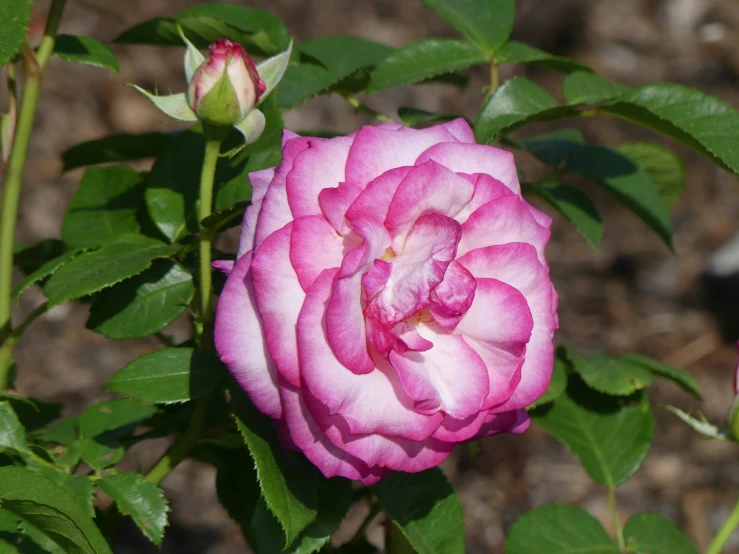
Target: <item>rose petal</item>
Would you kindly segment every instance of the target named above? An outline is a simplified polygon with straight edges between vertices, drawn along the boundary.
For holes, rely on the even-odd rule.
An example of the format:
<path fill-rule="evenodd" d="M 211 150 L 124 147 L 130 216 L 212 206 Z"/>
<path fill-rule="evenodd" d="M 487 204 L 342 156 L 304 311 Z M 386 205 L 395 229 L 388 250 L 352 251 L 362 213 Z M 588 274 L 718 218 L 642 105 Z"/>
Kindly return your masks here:
<path fill-rule="evenodd" d="M 346 183 L 342 183 L 336 188 L 326 188 L 321 191 L 318 198 L 321 210 L 324 216 L 337 232 L 342 235 L 348 234 L 351 230 L 351 226 L 349 222 L 346 218 L 347 211 L 352 204 L 362 191 L 356 186 Z"/>
<path fill-rule="evenodd" d="M 256 309 L 250 268 L 252 253 L 248 252 L 237 261 L 225 284 L 219 300 L 216 312 L 214 338 L 216 348 L 223 362 L 229 369 L 239 384 L 247 393 L 258 409 L 273 418 L 281 418 L 282 410 L 277 382 L 277 369 L 267 350 L 261 321 Z"/>
<path fill-rule="evenodd" d="M 365 375 L 358 375 L 347 369 L 337 358 L 328 343 L 324 314 L 331 294 L 333 280 L 338 272 L 334 270 L 328 270 L 320 276 L 309 291 L 298 321 L 297 329 L 302 378 L 309 391 L 334 414 L 342 415 L 352 434 L 370 434 L 375 433 L 421 441 L 431 435 L 441 422 L 441 415 L 427 416 L 414 411 L 413 402 L 404 392 L 392 367 L 383 359 L 378 356 L 373 359 L 377 369 Z"/>
<path fill-rule="evenodd" d="M 401 182 L 413 168 L 409 166 L 389 170 L 369 183 L 347 210 L 346 218 L 351 222 L 363 219 L 376 219 L 384 222 L 391 202 Z"/>
<path fill-rule="evenodd" d="M 470 174 L 479 173 L 487 174 L 500 181 L 515 193 L 520 195 L 520 186 L 513 156 L 510 152 L 484 145 L 447 142 L 433 145 L 420 155 L 416 162 L 417 166 L 432 159 L 452 171 Z"/>
<path fill-rule="evenodd" d="M 480 430 L 487 416 L 487 411 L 480 411 L 464 419 L 455 419 L 448 415 L 444 419 L 438 429 L 434 432 L 433 437 L 447 442 L 454 443 L 466 441 L 475 436 Z"/>
<path fill-rule="evenodd" d="M 263 324 L 267 347 L 280 372 L 289 383 L 295 386 L 299 385 L 299 371 L 296 332 L 295 328 L 305 295 L 290 260 L 290 245 L 293 223 L 290 223 L 267 238 L 257 249 L 252 262 L 252 270 L 256 303 Z"/>
<path fill-rule="evenodd" d="M 293 224 L 290 243 L 290 260 L 294 268 L 302 288 L 307 291 L 321 272 L 325 269 L 341 267 L 343 257 L 344 244 L 321 214 L 296 218 Z"/>
<path fill-rule="evenodd" d="M 246 252 L 254 248 L 254 244 L 255 230 L 260 210 L 269 185 L 274 177 L 275 173 L 275 168 L 271 168 L 254 172 L 249 174 L 249 179 L 252 189 L 251 203 L 246 209 L 242 225 L 239 246 L 237 252 L 237 259 L 244 255 Z"/>

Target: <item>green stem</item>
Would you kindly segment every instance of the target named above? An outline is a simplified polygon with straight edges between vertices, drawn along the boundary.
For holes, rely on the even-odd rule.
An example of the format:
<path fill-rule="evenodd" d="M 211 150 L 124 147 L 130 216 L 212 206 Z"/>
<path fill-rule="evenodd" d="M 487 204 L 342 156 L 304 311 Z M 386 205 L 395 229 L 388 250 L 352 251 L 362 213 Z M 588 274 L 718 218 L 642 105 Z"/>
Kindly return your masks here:
<path fill-rule="evenodd" d="M 613 487 L 607 486 L 609 506 L 612 517 L 613 524 L 619 548 L 622 553 L 626 553 L 626 549 L 623 531 L 617 511 L 615 491 Z"/>
<path fill-rule="evenodd" d="M 212 280 L 211 253 L 213 232 L 201 224 L 199 244 L 199 306 L 201 330 L 200 342 L 203 349 L 211 349 L 212 343 Z M 200 184 L 199 207 L 199 222 L 205 220 L 212 212 L 214 178 L 222 140 L 222 133 L 213 131 L 206 127 L 204 131 L 206 139 L 204 158 Z"/>
<path fill-rule="evenodd" d="M 342 94 L 343 98 L 356 110 L 369 115 L 381 122 L 392 123 L 396 122 L 391 117 L 386 116 L 364 104 L 355 96 L 348 94 Z"/>
<path fill-rule="evenodd" d="M 43 72 L 54 50 L 56 35 L 61 19 L 66 0 L 53 0 L 47 20 L 46 28 L 37 53 L 35 53 L 28 43 L 24 44 L 22 52 L 24 63 L 25 81 L 15 135 L 6 171 L 0 218 L 0 334 L 9 333 L 11 328 L 11 300 L 13 261 L 13 249 L 20 193 L 25 164 L 40 93 Z M 12 352 L 12 345 L 4 344 L 0 348 L 0 392 L 4 391 L 10 386 L 10 376 L 13 359 Z"/>
<path fill-rule="evenodd" d="M 731 513 L 721 527 L 706 551 L 706 554 L 720 554 L 728 541 L 736 529 L 739 525 L 739 500 L 731 512 Z"/>
<path fill-rule="evenodd" d="M 189 426 L 183 435 L 177 437 L 170 447 L 151 470 L 144 477 L 145 480 L 154 484 L 159 484 L 187 455 L 195 445 L 202 429 L 210 398 L 210 395 L 205 395 L 196 401 L 194 414 Z"/>
<path fill-rule="evenodd" d="M 488 95 L 491 95 L 495 93 L 499 86 L 499 69 L 495 59 L 492 55 L 489 62 L 490 76 L 490 89 Z"/>

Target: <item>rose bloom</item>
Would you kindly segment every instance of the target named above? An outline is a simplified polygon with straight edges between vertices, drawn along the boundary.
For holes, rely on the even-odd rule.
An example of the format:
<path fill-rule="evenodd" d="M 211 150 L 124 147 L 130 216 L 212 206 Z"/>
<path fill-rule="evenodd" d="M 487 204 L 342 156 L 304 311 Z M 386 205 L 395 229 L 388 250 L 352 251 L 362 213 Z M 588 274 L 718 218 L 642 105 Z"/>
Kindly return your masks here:
<path fill-rule="evenodd" d="M 222 360 L 259 409 L 276 420 L 284 444 L 300 450 L 325 474 L 373 483 L 390 470 L 417 472 L 440 464 L 458 443 L 503 432 L 522 433 L 530 422 L 524 409 L 547 389 L 553 366 L 553 333 L 557 326 L 557 295 L 551 283 L 544 252 L 552 219 L 523 200 L 512 154 L 475 143 L 471 128 L 463 119 L 414 131 L 396 123 L 364 128 L 353 135 L 328 139 L 298 136 L 285 130 L 280 167 L 252 173 L 253 201 L 245 213 L 236 265 L 219 264 L 229 275 L 217 307 L 215 343 Z"/>

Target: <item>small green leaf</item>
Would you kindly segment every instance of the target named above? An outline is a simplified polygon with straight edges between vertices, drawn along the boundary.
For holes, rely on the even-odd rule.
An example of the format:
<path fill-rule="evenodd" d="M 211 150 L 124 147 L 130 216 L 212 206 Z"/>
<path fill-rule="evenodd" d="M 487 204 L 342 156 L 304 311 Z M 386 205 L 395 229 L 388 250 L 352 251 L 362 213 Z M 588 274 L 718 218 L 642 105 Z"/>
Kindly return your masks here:
<path fill-rule="evenodd" d="M 528 512 L 518 519 L 510 529 L 505 542 L 506 554 L 540 554 L 545 552 L 549 554 L 620 554 L 620 549 L 612 541 L 599 521 L 578 507 L 552 504 L 541 507 Z"/>
<path fill-rule="evenodd" d="M 700 411 L 697 418 L 674 406 L 664 405 L 663 407 L 675 415 L 695 431 L 709 439 L 722 440 L 726 440 L 730 438 L 727 432 L 710 423 Z"/>
<path fill-rule="evenodd" d="M 164 404 L 189 401 L 198 398 L 211 390 L 220 383 L 224 375 L 223 367 L 217 357 L 202 351 L 180 347 L 178 348 L 169 348 L 141 356 L 116 373 L 106 386 L 106 390 L 119 393 L 140 401 Z"/>
<path fill-rule="evenodd" d="M 101 472 L 107 468 L 116 465 L 123 457 L 125 450 L 117 441 L 109 439 L 88 439 L 86 438 L 79 441 L 81 459 L 97 472 Z"/>
<path fill-rule="evenodd" d="M 36 434 L 37 438 L 44 442 L 54 443 L 64 445 L 69 445 L 79 438 L 79 417 L 74 416 L 65 419 L 48 427 L 40 429 Z"/>
<path fill-rule="evenodd" d="M 256 410 L 240 391 L 233 391 L 233 401 L 237 426 L 254 460 L 263 497 L 269 509 L 277 519 L 286 535 L 285 549 L 294 542 L 303 530 L 317 518 L 317 484 L 319 477 L 316 468 L 301 455 L 283 448 L 278 438 L 271 420 Z"/>
<path fill-rule="evenodd" d="M 560 397 L 564 393 L 567 386 L 567 372 L 565 362 L 559 358 L 555 358 L 551 380 L 547 389 L 542 396 L 527 407 L 529 410 L 554 401 Z"/>
<path fill-rule="evenodd" d="M 320 63 L 332 72 L 335 76 L 343 78 L 360 69 L 374 66 L 394 51 L 393 47 L 358 37 L 350 36 L 321 36 L 308 40 L 300 45 L 299 49 L 302 54 L 309 56 Z"/>
<path fill-rule="evenodd" d="M 261 104 L 270 94 L 274 90 L 281 80 L 286 70 L 292 53 L 293 44 L 292 41 L 286 51 L 279 54 L 257 64 L 257 72 L 265 84 L 265 89 L 259 99 L 257 104 Z"/>
<path fill-rule="evenodd" d="M 9 450 L 14 453 L 24 455 L 29 455 L 29 450 L 25 435 L 25 431 L 10 403 L 6 401 L 0 401 L 0 452 Z"/>
<path fill-rule="evenodd" d="M 660 362 L 648 357 L 636 354 L 626 354 L 620 357 L 622 360 L 634 365 L 639 365 L 649 370 L 655 374 L 668 379 L 676 383 L 687 392 L 699 398 L 701 397 L 699 385 L 691 374 L 685 370 Z"/>
<path fill-rule="evenodd" d="M 568 356 L 574 368 L 580 375 L 589 387 L 605 394 L 619 396 L 627 396 L 650 385 L 653 381 L 651 372 L 639 365 L 631 364 L 624 360 L 602 355 L 590 357 L 585 357 L 570 351 Z"/>
<path fill-rule="evenodd" d="M 228 208 L 218 211 L 203 219 L 201 223 L 204 228 L 218 230 L 240 224 L 244 214 L 245 210 L 250 204 L 248 201 L 238 201 Z"/>
<path fill-rule="evenodd" d="M 179 250 L 180 246 L 171 246 L 142 235 L 129 234 L 121 237 L 116 241 L 107 244 L 97 251 L 84 253 L 61 267 L 51 278 L 44 287 L 44 291 L 48 298 L 50 306 L 94 293 L 140 273 L 147 269 L 155 259 L 169 257 Z"/>
<path fill-rule="evenodd" d="M 57 35 L 53 54 L 66 61 L 91 65 L 105 69 L 109 69 L 118 73 L 119 67 L 114 54 L 109 48 L 100 42 L 90 37 L 67 35 Z"/>
<path fill-rule="evenodd" d="M 268 11 L 221 3 L 206 3 L 191 7 L 169 17 L 161 17 L 146 21 L 126 30 L 114 40 L 118 43 L 135 44 L 147 44 L 165 46 L 183 46 L 178 27 L 182 28 L 196 48 L 204 48 L 217 39 L 225 38 L 243 44 L 250 53 L 265 57 L 275 55 L 287 49 L 290 39 L 289 33 L 280 20 Z"/>
<path fill-rule="evenodd" d="M 159 331 L 177 319 L 186 309 L 194 295 L 195 291 L 192 275 L 180 265 L 169 260 L 156 260 L 148 270 L 103 291 L 95 299 L 91 307 L 87 327 L 109 338 L 123 340 L 127 339 L 142 338 Z"/>
<path fill-rule="evenodd" d="M 594 104 L 615 98 L 621 95 L 629 89 L 622 85 L 592 72 L 579 71 L 570 74 L 566 77 L 563 83 L 563 93 L 566 103 L 570 105 L 581 104 Z"/>
<path fill-rule="evenodd" d="M 513 41 L 509 41 L 498 50 L 495 55 L 495 60 L 498 64 L 519 63 L 526 63 L 564 73 L 571 73 L 577 71 L 592 71 L 590 68 L 572 59 L 553 55 L 524 43 Z"/>
<path fill-rule="evenodd" d="M 255 143 L 260 137 L 265 129 L 266 121 L 264 114 L 259 109 L 252 109 L 246 117 L 240 122 L 234 125 L 234 126 L 243 136 L 245 144 L 248 145 Z"/>
<path fill-rule="evenodd" d="M 115 503 L 120 513 L 127 516 L 131 516 L 135 523 L 148 539 L 158 546 L 161 546 L 168 520 L 167 514 L 169 507 L 161 489 L 154 484 L 143 480 L 142 476 L 137 473 L 119 473 L 101 479 L 98 483 L 100 487 Z"/>
<path fill-rule="evenodd" d="M 58 403 L 51 403 L 43 402 L 33 398 L 26 398 L 9 394 L 0 394 L 0 400 L 6 401 L 10 403 L 19 420 L 27 432 L 34 432 L 47 426 L 53 421 L 57 420 L 61 415 L 62 405 Z"/>
<path fill-rule="evenodd" d="M 464 523 L 461 506 L 458 498 L 442 471 L 436 467 L 419 473 L 412 474 L 393 472 L 372 487 L 387 515 L 410 543 L 418 554 L 463 554 L 465 550 Z"/>
<path fill-rule="evenodd" d="M 62 238 L 69 245 L 79 248 L 88 248 L 102 245 L 126 233 L 137 233 L 140 227 L 136 217 L 136 213 L 143 199 L 143 180 L 140 174 L 127 166 L 111 166 L 103 168 L 91 168 L 86 171 L 68 208 L 62 227 Z"/>
<path fill-rule="evenodd" d="M 326 91 L 341 79 L 332 72 L 319 65 L 304 63 L 303 64 L 290 66 L 286 69 L 285 73 L 276 90 L 276 97 L 279 107 L 285 109 L 291 109 L 304 102 Z"/>
<path fill-rule="evenodd" d="M 606 396 L 586 387 L 577 376 L 571 375 L 568 381 L 567 393 L 555 401 L 530 412 L 532 419 L 541 425 L 553 436 L 562 442 L 573 452 L 590 476 L 599 483 L 614 487 L 624 483 L 639 469 L 652 442 L 654 423 L 646 395 L 638 393 L 632 397 L 620 397 Z"/>
<path fill-rule="evenodd" d="M 58 239 L 46 239 L 32 245 L 25 247 L 18 246 L 14 253 L 13 263 L 20 268 L 25 275 L 29 275 L 37 270 L 49 262 L 59 257 L 68 251 L 69 247 L 62 241 Z"/>
<path fill-rule="evenodd" d="M 82 475 L 74 475 L 43 465 L 34 462 L 32 466 L 27 468 L 39 474 L 60 486 L 72 495 L 90 517 L 95 517 L 94 507 L 93 509 L 94 487 L 93 482 L 88 476 Z"/>
<path fill-rule="evenodd" d="M 545 181 L 538 183 L 524 186 L 524 192 L 534 194 L 551 206 L 572 223 L 575 227 L 592 246 L 597 249 L 603 232 L 601 218 L 594 203 L 588 195 L 578 189 L 563 183 Z"/>
<path fill-rule="evenodd" d="M 636 514 L 629 519 L 624 528 L 624 537 L 629 551 L 641 554 L 699 554 L 696 549 L 682 531 L 672 522 L 660 514 L 652 513 Z"/>
<path fill-rule="evenodd" d="M 564 170 L 590 180 L 612 194 L 656 232 L 668 246 L 672 248 L 671 224 L 667 208 L 660 195 L 657 186 L 645 171 L 625 156 L 614 150 L 599 146 L 586 146 L 571 153 Z"/>
<path fill-rule="evenodd" d="M 1 467 L 0 472 L 0 500 L 3 510 L 11 513 L 36 528 L 68 554 L 111 554 L 111 550 L 93 521 L 70 493 L 47 479 L 30 471 L 13 467 Z"/>
<path fill-rule="evenodd" d="M 27 32 L 31 15 L 31 0 L 13 0 L 0 3 L 0 69 L 12 59 L 19 50 L 26 37 Z"/>
<path fill-rule="evenodd" d="M 618 151 L 642 168 L 657 186 L 660 195 L 669 209 L 673 207 L 684 191 L 686 184 L 686 178 L 685 167 L 680 157 L 670 149 L 654 143 L 644 142 L 633 142 L 619 146 Z"/>
<path fill-rule="evenodd" d="M 739 174 L 739 150 L 735 147 L 739 140 L 739 112 L 731 106 L 715 97 L 691 88 L 673 84 L 651 84 L 634 88 L 605 106 L 599 107 L 599 112 L 615 115 L 653 129 L 679 141 L 707 156 L 723 167 L 735 174 Z"/>
<path fill-rule="evenodd" d="M 51 260 L 26 277 L 13 289 L 12 294 L 13 299 L 17 300 L 23 292 L 33 285 L 40 282 L 54 274 L 60 268 L 84 251 L 81 249 L 74 249 L 66 252 L 58 257 Z"/>
<path fill-rule="evenodd" d="M 475 127 L 475 134 L 479 143 L 491 143 L 497 141 L 504 132 L 510 132 L 531 121 L 541 121 L 561 117 L 569 112 L 569 108 L 559 105 L 553 97 L 535 83 L 523 77 L 516 77 L 505 82 L 488 99 L 478 117 Z"/>
<path fill-rule="evenodd" d="M 63 170 L 64 172 L 80 167 L 104 163 L 133 161 L 148 158 L 153 158 L 159 156 L 171 141 L 175 135 L 162 133 L 146 133 L 142 134 L 125 134 L 113 135 L 75 145 L 62 153 Z"/>
<path fill-rule="evenodd" d="M 515 0 L 422 0 L 423 4 L 434 10 L 462 35 L 488 52 L 493 54 L 506 42 L 512 30 L 515 17 Z"/>
<path fill-rule="evenodd" d="M 424 81 L 436 76 L 449 73 L 475 65 L 488 63 L 487 55 L 477 47 L 468 43 L 454 39 L 441 39 L 424 39 L 407 45 L 395 51 L 378 63 L 371 75 L 371 80 L 367 88 L 367 93 L 371 94 L 382 90 Z"/>
<path fill-rule="evenodd" d="M 516 148 L 524 149 L 548 165 L 557 166 L 565 160 L 567 156 L 584 145 L 584 139 L 580 130 L 574 129 L 562 129 L 539 134 L 524 139 L 511 141 Z"/>
<path fill-rule="evenodd" d="M 95 438 L 112 431 L 125 431 L 131 429 L 152 416 L 157 412 L 157 408 L 153 406 L 142 404 L 136 401 L 125 399 L 119 399 L 97 403 L 87 408 L 80 417 L 79 428 L 81 438 Z"/>
<path fill-rule="evenodd" d="M 190 122 L 198 121 L 198 117 L 191 108 L 187 100 L 185 93 L 180 93 L 162 96 L 150 93 L 144 89 L 136 85 L 132 85 L 135 89 L 146 97 L 159 110 L 170 117 L 179 121 Z"/>

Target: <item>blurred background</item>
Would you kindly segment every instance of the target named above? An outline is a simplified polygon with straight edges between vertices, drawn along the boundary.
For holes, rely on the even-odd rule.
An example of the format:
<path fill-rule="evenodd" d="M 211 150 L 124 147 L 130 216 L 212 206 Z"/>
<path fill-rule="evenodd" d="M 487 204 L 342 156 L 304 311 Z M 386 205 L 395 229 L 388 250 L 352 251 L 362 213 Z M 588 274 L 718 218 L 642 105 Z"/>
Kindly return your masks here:
<path fill-rule="evenodd" d="M 739 244 L 715 253 L 739 231 L 739 181 L 694 152 L 665 140 L 685 159 L 688 177 L 687 191 L 672 213 L 676 254 L 671 253 L 642 222 L 590 187 L 605 222 L 601 251 L 594 251 L 571 226 L 556 218 L 548 254 L 553 280 L 561 296 L 558 341 L 586 354 L 636 352 L 691 370 L 703 389 L 705 400 L 701 405 L 672 385 L 661 381 L 650 389 L 654 404 L 668 403 L 701 411 L 713 422 L 722 424 L 731 404 L 739 309 Z M 700 88 L 739 108 L 739 1 L 723 0 L 517 0 L 518 16 L 513 38 L 586 63 L 609 78 L 631 86 L 652 81 L 671 81 Z M 121 74 L 52 60 L 44 85 L 21 202 L 18 240 L 25 243 L 58 236 L 63 214 L 81 176 L 80 170 L 61 175 L 60 153 L 75 144 L 109 134 L 174 129 L 174 125 L 124 83 L 134 82 L 149 89 L 184 91 L 181 49 L 112 45 L 121 66 Z M 506 530 L 522 512 L 551 501 L 582 506 L 610 527 L 605 490 L 592 482 L 564 447 L 534 426 L 523 436 L 485 439 L 476 455 L 461 447 L 444 465 L 461 498 L 467 520 L 468 553 L 501 553 Z M 654 445 L 641 471 L 617 492 L 622 520 L 634 512 L 659 511 L 684 528 L 702 551 L 739 496 L 739 445 L 705 441 L 658 407 Z M 159 346 L 155 341 L 113 342 L 85 329 L 87 307 L 65 303 L 31 326 L 16 352 L 20 373 L 16 384 L 22 394 L 65 404 L 65 415 L 73 415 L 106 396 L 101 388 L 113 373 L 134 358 Z M 446 23 L 415 0 L 241 0 L 245 6 L 267 9 L 282 19 L 298 41 L 325 34 L 353 34 L 396 46 L 428 36 L 455 36 Z M 188 461 L 164 482 L 173 518 L 162 552 L 224 554 L 249 552 L 237 528 L 215 499 L 213 469 Z M 198 4 L 191 0 L 70 0 L 60 32 L 87 35 L 108 42 L 132 24 Z M 398 105 L 459 114 L 475 119 L 487 77 L 480 69 L 465 91 L 446 85 L 416 85 L 371 96 L 366 102 L 379 111 L 393 116 Z M 368 122 L 337 96 L 306 103 L 286 116 L 289 129 L 323 129 L 347 132 Z M 627 141 L 664 139 L 622 121 L 600 117 L 563 122 L 581 129 L 589 141 L 615 146 Z M 501 77 L 526 74 L 559 98 L 560 74 L 518 66 L 505 66 Z M 130 469 L 148 468 L 167 446 L 150 440 L 127 459 Z M 117 553 L 157 552 L 131 527 Z M 15 316 L 20 317 L 43 301 L 39 290 L 25 294 Z M 537 178 L 546 170 L 523 154 L 517 159 L 528 177 Z M 36 2 L 33 29 L 41 29 L 48 2 Z M 550 123 L 527 128 L 525 134 L 553 128 Z M 175 325 L 167 332 L 180 337 L 186 330 Z M 738 536 L 729 549 L 739 553 Z M 349 519 L 363 518 L 360 508 Z"/>

